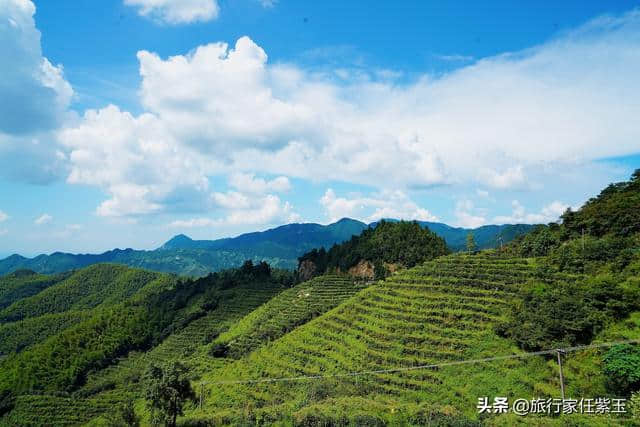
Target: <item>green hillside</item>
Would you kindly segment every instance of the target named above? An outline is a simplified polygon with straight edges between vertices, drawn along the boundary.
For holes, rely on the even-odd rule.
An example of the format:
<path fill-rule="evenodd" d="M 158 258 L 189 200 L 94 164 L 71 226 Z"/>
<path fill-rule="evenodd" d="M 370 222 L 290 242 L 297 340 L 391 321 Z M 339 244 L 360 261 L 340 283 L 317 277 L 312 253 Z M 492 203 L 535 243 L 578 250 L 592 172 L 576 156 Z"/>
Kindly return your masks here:
<path fill-rule="evenodd" d="M 403 221 L 380 221 L 376 226 L 365 230 L 360 234 L 343 243 L 332 246 L 329 250 L 315 249 L 303 255 L 299 259 L 300 265 L 299 270 L 308 270 L 308 275 L 339 271 L 346 272 L 355 267 L 365 268 L 373 271 L 367 272 L 364 276 L 379 278 L 385 277 L 390 273 L 392 268 L 401 267 L 411 267 L 421 262 L 449 253 L 445 240 L 435 234 L 415 221 L 411 222 Z"/>
<path fill-rule="evenodd" d="M 18 321 L 6 323 L 0 323 L 0 356 L 15 352 L 19 352 L 29 346 L 43 341 L 50 336 L 55 335 L 72 326 L 88 319 L 92 315 L 88 309 L 83 311 L 67 311 L 60 313 L 47 314 Z"/>
<path fill-rule="evenodd" d="M 132 269 L 124 266 L 109 264 L 98 264 L 79 271 L 70 276 L 65 280 L 55 284 L 30 297 L 21 299 L 0 311 L 0 322 L 15 321 L 51 313 L 58 313 L 70 310 L 78 310 L 91 309 L 101 305 L 113 305 L 123 301 L 151 282 L 161 277 L 158 273 Z"/>
<path fill-rule="evenodd" d="M 493 325 L 502 319 L 523 282 L 534 277 L 534 268 L 524 260 L 505 260 L 488 256 L 471 257 L 457 255 L 440 259 L 398 274 L 357 294 L 351 299 L 278 340 L 267 344 L 230 366 L 204 378 L 209 381 L 308 376 L 400 368 L 511 353 L 516 350 L 507 340 L 499 339 L 493 331 Z M 463 373 L 454 368 L 438 370 L 412 370 L 316 381 L 238 385 L 216 385 L 208 390 L 206 412 L 220 422 L 237 422 L 246 417 L 275 416 L 279 413 L 288 414 L 300 422 L 306 418 L 338 422 L 332 408 L 340 400 L 361 398 L 362 410 L 368 411 L 377 407 L 371 417 L 389 421 L 394 416 L 388 411 L 403 403 L 420 402 L 460 408 L 461 415 L 473 417 L 475 407 L 468 397 L 489 394 L 530 395 L 533 384 L 517 384 L 518 375 L 542 379 L 548 372 L 542 360 L 533 363 L 509 362 L 507 371 L 502 364 L 465 368 Z M 420 404 L 405 410 L 414 411 L 419 415 Z M 246 414 L 246 406 L 253 408 Z"/>
<path fill-rule="evenodd" d="M 423 425 L 429 417 L 442 418 L 445 423 L 472 423 L 474 419 L 498 425 L 508 425 L 516 420 L 510 416 L 491 419 L 478 418 L 476 403 L 479 396 L 533 397 L 549 398 L 559 396 L 555 366 L 542 356 L 432 369 L 413 369 L 418 366 L 522 353 L 511 341 L 500 337 L 494 331 L 496 325 L 508 318 L 509 308 L 518 301 L 521 291 L 532 283 L 554 283 L 558 281 L 581 281 L 581 276 L 539 271 L 535 262 L 523 259 L 504 259 L 492 253 L 474 256 L 458 255 L 444 257 L 395 275 L 358 293 L 340 305 L 274 341 L 268 342 L 236 362 L 202 377 L 207 384 L 204 411 L 190 411 L 186 419 L 206 421 L 216 425 L 285 421 L 297 425 L 341 425 L 345 423 L 375 425 L 400 424 Z M 294 381 L 238 384 L 234 381 L 321 375 L 330 377 Z M 370 372 L 361 376 L 341 375 L 361 371 Z M 595 419 L 596 424 L 609 425 L 609 420 Z M 595 389 L 591 387 L 584 390 L 575 389 L 576 394 Z M 543 425 L 554 423 L 549 418 Z M 555 425 L 565 425 L 560 419 Z"/>
<path fill-rule="evenodd" d="M 220 358 L 226 356 L 236 358 L 243 356 L 266 342 L 274 340 L 282 336 L 301 325 L 333 308 L 365 287 L 365 283 L 355 281 L 345 276 L 325 275 L 313 279 L 286 290 L 282 292 L 234 325 L 227 331 L 223 333 L 214 341 L 214 345 L 218 352 Z"/>
<path fill-rule="evenodd" d="M 30 270 L 18 270 L 10 274 L 4 276 L 0 276 L 0 310 L 21 299 L 32 296 L 49 287 L 63 280 L 69 276 L 69 273 L 50 276 L 38 274 Z"/>
<path fill-rule="evenodd" d="M 44 425 L 73 424 L 104 412 L 126 399 L 131 391 L 131 381 L 137 381 L 149 362 L 179 359 L 206 370 L 219 366 L 220 362 L 208 355 L 206 345 L 230 325 L 262 304 L 291 284 L 291 274 L 271 270 L 266 264 L 245 263 L 242 268 L 214 274 L 195 280 L 117 267 L 115 275 L 111 265 L 100 265 L 81 270 L 69 279 L 76 279 L 61 287 L 60 294 L 74 296 L 65 307 L 70 310 L 5 324 L 0 331 L 12 340 L 6 343 L 7 350 L 20 350 L 15 342 L 31 340 L 20 353 L 12 353 L 0 362 L 0 415 L 6 415 L 0 420 L 11 425 L 29 425 L 33 422 Z M 78 298 L 77 285 L 80 277 L 89 282 L 83 289 L 113 291 L 113 295 L 134 294 L 122 302 L 108 298 L 89 312 L 81 312 L 85 319 L 75 322 L 80 313 L 72 310 L 88 301 L 95 302 L 100 292 L 85 292 Z M 139 286 L 141 272 L 157 277 L 143 286 Z M 46 323 L 50 324 L 52 330 L 41 330 Z M 132 289 L 125 289 L 124 283 L 130 283 Z"/>

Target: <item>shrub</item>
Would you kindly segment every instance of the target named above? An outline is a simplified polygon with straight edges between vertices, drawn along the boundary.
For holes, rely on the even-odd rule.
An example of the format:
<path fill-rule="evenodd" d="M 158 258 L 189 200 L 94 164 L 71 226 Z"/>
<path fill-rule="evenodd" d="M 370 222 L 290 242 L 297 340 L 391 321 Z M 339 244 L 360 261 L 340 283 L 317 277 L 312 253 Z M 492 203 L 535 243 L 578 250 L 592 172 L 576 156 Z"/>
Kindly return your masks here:
<path fill-rule="evenodd" d="M 620 286 L 613 276 L 603 275 L 581 282 L 562 282 L 551 284 L 542 284 L 527 287 L 522 296 L 522 301 L 512 308 L 509 320 L 496 326 L 496 332 L 500 335 L 512 338 L 525 350 L 537 350 L 584 344 L 588 344 L 594 336 L 610 322 L 621 319 L 637 308 L 640 300 L 637 289 Z"/>
<path fill-rule="evenodd" d="M 229 352 L 229 348 L 228 344 L 224 343 L 217 343 L 213 345 L 212 345 L 209 351 L 209 355 L 215 358 L 221 358 L 225 357 L 228 353 Z"/>
<path fill-rule="evenodd" d="M 640 390 L 640 347 L 626 344 L 612 347 L 608 350 L 603 359 L 604 367 L 604 372 L 606 376 L 607 386 L 609 390 L 619 395 L 628 395 L 632 392 Z"/>

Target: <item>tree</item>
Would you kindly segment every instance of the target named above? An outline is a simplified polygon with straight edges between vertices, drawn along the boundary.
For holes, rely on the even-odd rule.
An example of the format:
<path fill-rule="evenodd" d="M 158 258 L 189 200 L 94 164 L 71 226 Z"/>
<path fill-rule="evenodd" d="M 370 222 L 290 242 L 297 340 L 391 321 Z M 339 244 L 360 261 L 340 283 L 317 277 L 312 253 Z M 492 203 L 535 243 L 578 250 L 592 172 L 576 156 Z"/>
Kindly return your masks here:
<path fill-rule="evenodd" d="M 195 394 L 187 377 L 187 368 L 179 362 L 175 361 L 171 363 L 160 367 L 153 364 L 149 367 L 145 375 L 146 388 L 145 397 L 147 401 L 147 405 L 151 412 L 153 424 L 163 424 L 168 427 L 175 427 L 178 414 L 183 416 L 183 407 L 188 400 L 195 401 Z"/>
<path fill-rule="evenodd" d="M 476 250 L 477 245 L 476 245 L 473 233 L 471 233 L 471 232 L 467 234 L 466 243 L 466 247 L 468 252 L 470 253 Z"/>
<path fill-rule="evenodd" d="M 640 347 L 625 344 L 611 347 L 604 357 L 604 372 L 607 378 L 607 385 L 610 390 L 621 395 L 627 395 L 632 392 L 640 390 Z"/>

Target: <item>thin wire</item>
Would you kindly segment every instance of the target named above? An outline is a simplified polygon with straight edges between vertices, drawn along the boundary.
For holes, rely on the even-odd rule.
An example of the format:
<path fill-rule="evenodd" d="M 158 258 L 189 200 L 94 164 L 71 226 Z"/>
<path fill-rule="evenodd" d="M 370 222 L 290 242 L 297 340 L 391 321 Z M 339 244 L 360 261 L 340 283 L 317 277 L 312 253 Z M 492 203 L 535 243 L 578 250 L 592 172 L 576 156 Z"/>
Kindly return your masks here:
<path fill-rule="evenodd" d="M 287 382 L 318 379 L 354 377 L 379 374 L 399 372 L 424 369 L 429 369 L 467 364 L 484 363 L 501 360 L 517 359 L 543 355 L 553 354 L 559 351 L 568 353 L 591 349 L 609 347 L 625 344 L 640 344 L 640 339 L 630 340 L 587 345 L 553 349 L 524 353 L 467 360 L 445 362 L 437 364 L 422 365 L 409 367 L 401 367 L 385 369 L 343 373 L 320 375 L 313 375 L 290 377 L 270 378 L 266 378 L 250 380 L 229 380 L 214 382 L 202 382 L 201 384 L 223 385 L 234 384 L 251 384 L 264 383 Z"/>

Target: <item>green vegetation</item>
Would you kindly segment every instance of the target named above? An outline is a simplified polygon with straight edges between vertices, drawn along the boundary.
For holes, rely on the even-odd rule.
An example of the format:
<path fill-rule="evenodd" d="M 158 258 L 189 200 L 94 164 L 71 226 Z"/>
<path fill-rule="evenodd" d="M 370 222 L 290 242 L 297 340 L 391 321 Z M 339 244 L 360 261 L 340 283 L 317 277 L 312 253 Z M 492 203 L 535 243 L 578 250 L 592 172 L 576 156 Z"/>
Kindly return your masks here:
<path fill-rule="evenodd" d="M 640 168 L 634 172 L 630 181 L 611 184 L 596 197 L 591 199 L 577 212 L 568 210 L 561 217 L 562 223 L 536 227 L 532 232 L 515 240 L 510 246 L 512 253 L 527 257 L 536 256 L 548 256 L 549 265 L 562 271 L 592 274 L 611 272 L 637 275 L 640 269 Z"/>
<path fill-rule="evenodd" d="M 121 274 L 134 279 L 130 285 L 139 291 L 126 301 L 111 305 L 102 305 L 86 320 L 31 346 L 20 353 L 11 355 L 0 362 L 0 395 L 4 413 L 21 401 L 19 396 L 27 392 L 38 391 L 42 393 L 72 392 L 83 386 L 91 372 L 103 370 L 133 350 L 143 351 L 156 346 L 175 331 L 180 330 L 200 318 L 207 316 L 207 312 L 215 308 L 223 290 L 233 288 L 241 283 L 253 283 L 271 280 L 272 272 L 266 264 L 253 265 L 248 263 L 241 269 L 218 273 L 196 280 L 180 280 L 174 277 L 145 272 L 156 278 L 144 287 L 140 286 L 140 271 L 111 266 L 94 266 L 78 273 L 90 284 L 84 289 L 93 290 L 93 284 L 104 279 L 105 269 L 115 268 L 120 274 L 112 274 L 113 282 L 104 284 L 124 293 L 133 293 L 120 287 Z M 77 280 L 60 286 L 63 295 L 75 295 Z M 81 298 L 75 298 L 79 303 L 88 299 L 93 302 L 100 293 L 82 292 Z M 291 278 L 275 274 L 278 278 L 290 283 Z M 74 302 L 69 302 L 67 308 L 75 308 Z M 98 277 L 91 277 L 96 272 L 101 273 Z M 54 300 L 58 297 L 52 294 Z"/>
<path fill-rule="evenodd" d="M 316 273 L 339 271 L 345 272 L 362 261 L 368 261 L 374 264 L 376 277 L 384 277 L 387 273 L 383 264 L 397 264 L 407 267 L 413 267 L 419 263 L 448 253 L 449 251 L 444 240 L 415 222 L 394 222 L 380 221 L 375 227 L 366 229 L 361 235 L 352 237 L 350 240 L 338 245 L 334 245 L 328 252 L 323 249 L 311 251 L 298 259 L 300 264 L 309 261 L 314 264 Z"/>
<path fill-rule="evenodd" d="M 238 358 L 248 353 L 266 342 L 273 341 L 312 319 L 328 311 L 364 288 L 365 284 L 360 284 L 346 277 L 328 275 L 318 277 L 282 292 L 234 325 L 215 340 L 212 349 L 212 354 L 216 357 L 228 356 L 234 358 Z"/>
<path fill-rule="evenodd" d="M 147 401 L 147 405 L 151 412 L 151 420 L 153 424 L 163 424 L 168 427 L 175 427 L 178 414 L 182 416 L 185 403 L 190 400 L 195 400 L 195 393 L 192 388 L 189 379 L 186 377 L 187 371 L 186 367 L 178 362 L 173 363 L 160 367 L 153 365 L 149 366 L 144 378 L 145 386 L 145 397 Z"/>
<path fill-rule="evenodd" d="M 140 417 L 136 414 L 134 406 L 133 401 L 129 400 L 119 406 L 115 416 L 111 416 L 108 423 L 108 427 L 140 427 Z"/>
<path fill-rule="evenodd" d="M 585 274 L 585 276 L 549 285 L 530 286 L 521 292 L 522 302 L 512 308 L 510 320 L 496 328 L 502 335 L 513 338 L 523 349 L 536 349 L 578 344 L 588 344 L 601 330 L 640 309 L 640 238 L 638 220 L 640 213 L 640 169 L 632 175 L 630 181 L 610 185 L 576 212 L 569 210 L 562 215 L 562 223 L 539 226 L 526 236 L 513 242 L 507 251 L 527 256 L 547 256 L 540 259 L 540 270 Z"/>
<path fill-rule="evenodd" d="M 306 375 L 322 375 L 393 368 L 407 368 L 441 362 L 511 353 L 513 346 L 493 334 L 492 325 L 504 318 L 504 309 L 510 305 L 523 278 L 534 277 L 535 269 L 524 260 L 509 260 L 488 256 L 456 256 L 442 258 L 394 275 L 385 281 L 368 287 L 335 308 L 288 333 L 278 340 L 267 343 L 230 365 L 205 377 L 208 381 L 240 379 L 273 378 Z M 434 413 L 448 413 L 451 417 L 475 418 L 475 398 L 481 395 L 501 393 L 520 395 L 531 394 L 530 384 L 518 384 L 517 376 L 542 377 L 548 373 L 544 362 L 534 363 L 512 361 L 493 365 L 409 370 L 307 382 L 216 385 L 210 388 L 205 399 L 206 412 L 214 424 L 239 423 L 258 419 L 275 421 L 277 414 L 291 414 L 297 421 L 313 414 L 314 419 L 337 423 L 346 416 L 350 422 L 357 423 L 358 410 L 334 412 L 335 406 L 350 405 L 360 398 L 379 408 L 364 410 L 373 421 L 384 423 L 431 413 L 420 405 L 406 405 L 410 402 L 424 402 Z M 451 406 L 459 409 L 447 412 Z"/>
<path fill-rule="evenodd" d="M 92 309 L 100 305 L 107 306 L 117 304 L 125 300 L 147 285 L 163 276 L 159 274 L 142 270 L 131 269 L 124 266 L 109 264 L 99 264 L 82 270 L 72 275 L 67 279 L 48 288 L 33 296 L 19 300 L 0 312 L 0 322 L 15 321 L 52 313 L 59 313 L 70 310 L 77 310 Z"/>
<path fill-rule="evenodd" d="M 50 336 L 55 335 L 76 324 L 85 321 L 91 317 L 91 312 L 87 310 L 83 311 L 68 311 L 60 313 L 48 314 L 15 322 L 0 324 L 0 355 L 5 355 L 14 352 L 19 352 L 32 345 L 43 341 Z"/>
<path fill-rule="evenodd" d="M 571 281 L 562 280 L 554 283 L 531 285 L 522 291 L 522 301 L 512 307 L 509 321 L 497 326 L 496 330 L 501 335 L 513 338 L 524 350 L 535 350 L 573 346 L 577 344 L 589 344 L 595 335 L 604 329 L 607 325 L 626 317 L 632 312 L 640 309 L 640 288 L 626 288 L 618 283 L 615 277 L 609 275 L 585 279 L 577 276 Z"/>
<path fill-rule="evenodd" d="M 206 344 L 225 327 L 223 313 L 229 313 L 230 320 L 246 314 L 294 282 L 292 275 L 281 271 L 272 271 L 266 263 L 255 265 L 247 261 L 242 268 L 213 274 L 197 280 L 187 279 L 153 273 L 157 278 L 141 289 L 135 280 L 131 285 L 140 289 L 134 295 L 123 302 L 112 305 L 102 305 L 93 310 L 89 318 L 15 354 L 10 355 L 0 362 L 0 387 L 1 413 L 10 411 L 7 417 L 15 422 L 17 415 L 29 412 L 23 405 L 33 408 L 43 406 L 38 412 L 41 419 L 56 424 L 61 411 L 54 408 L 68 397 L 75 396 L 76 405 L 89 405 L 92 409 L 86 412 L 85 421 L 131 398 L 130 381 L 140 382 L 140 375 L 150 363 L 157 361 L 166 362 L 184 355 L 184 350 Z M 88 271 L 102 271 L 98 265 L 77 273 L 86 275 Z M 212 359 L 203 351 L 196 356 Z M 236 313 L 236 306 L 241 304 L 243 308 Z M 40 316 L 23 321 L 37 321 Z M 217 311 L 223 317 L 216 320 Z M 61 290 L 65 291 L 69 288 L 62 285 Z M 74 419 L 83 419 L 77 413 Z"/>
<path fill-rule="evenodd" d="M 606 353 L 603 359 L 604 365 L 604 372 L 607 378 L 607 385 L 610 390 L 619 395 L 625 396 L 629 396 L 632 391 L 640 390 L 640 347 L 626 344 L 613 347 Z"/>
<path fill-rule="evenodd" d="M 474 237 L 472 233 L 468 233 L 467 236 L 466 244 L 466 248 L 468 253 L 474 252 L 477 248 L 477 246 Z"/>
<path fill-rule="evenodd" d="M 47 276 L 36 273 L 30 270 L 18 270 L 0 278 L 0 310 L 19 300 L 30 297 L 47 288 L 67 278 L 70 274 L 62 274 L 51 276 Z"/>

